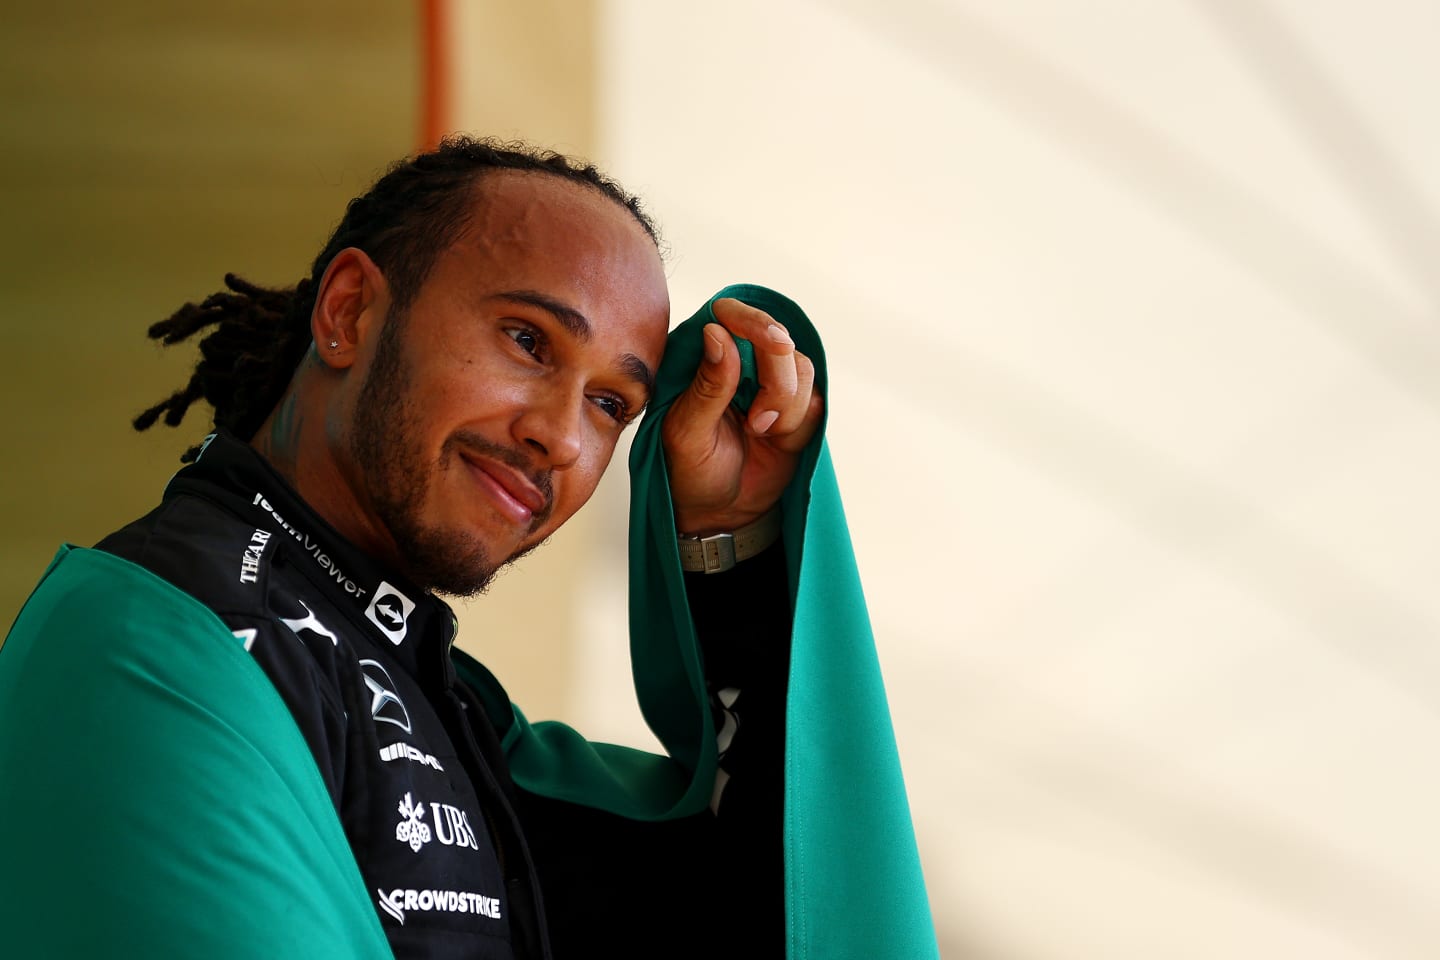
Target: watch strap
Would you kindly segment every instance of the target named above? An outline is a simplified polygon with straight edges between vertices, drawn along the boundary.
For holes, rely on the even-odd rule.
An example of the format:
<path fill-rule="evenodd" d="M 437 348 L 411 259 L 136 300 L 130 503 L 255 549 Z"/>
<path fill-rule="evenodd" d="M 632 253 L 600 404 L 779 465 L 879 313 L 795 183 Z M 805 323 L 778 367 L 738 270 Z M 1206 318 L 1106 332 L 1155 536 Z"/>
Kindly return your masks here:
<path fill-rule="evenodd" d="M 781 511 L 778 505 L 756 520 L 732 532 L 720 533 L 702 537 L 680 535 L 678 539 L 679 556 L 682 570 L 688 572 L 720 573 L 731 569 L 738 563 L 758 554 L 778 540 L 782 530 Z"/>

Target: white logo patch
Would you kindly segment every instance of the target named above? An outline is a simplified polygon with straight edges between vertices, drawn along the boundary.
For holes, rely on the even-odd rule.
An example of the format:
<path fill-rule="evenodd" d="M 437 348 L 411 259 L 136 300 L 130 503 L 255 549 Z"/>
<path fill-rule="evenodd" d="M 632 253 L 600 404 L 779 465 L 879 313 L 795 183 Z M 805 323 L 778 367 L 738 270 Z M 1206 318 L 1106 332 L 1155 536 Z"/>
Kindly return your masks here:
<path fill-rule="evenodd" d="M 305 611 L 306 617 L 299 619 L 289 619 L 281 618 L 281 622 L 298 635 L 303 630 L 307 630 L 331 640 L 333 645 L 338 646 L 338 637 L 321 623 L 316 616 L 304 602 L 297 599 L 296 602 L 300 604 Z"/>
<path fill-rule="evenodd" d="M 256 528 L 243 552 L 239 578 L 241 583 L 257 583 L 260 566 L 260 562 L 265 549 L 272 535 L 270 532 Z"/>
<path fill-rule="evenodd" d="M 366 659 L 358 661 L 364 674 L 365 684 L 371 695 L 371 707 L 372 717 L 378 722 L 386 722 L 399 727 L 407 733 L 412 733 L 412 728 L 407 709 L 395 689 L 395 685 L 387 670 L 375 660 Z"/>
<path fill-rule="evenodd" d="M 465 847 L 478 851 L 478 842 L 474 832 L 469 823 L 466 812 L 448 804 L 438 804 L 431 801 L 430 806 L 432 811 L 435 837 L 443 845 Z"/>
<path fill-rule="evenodd" d="M 322 571 L 344 589 L 346 593 L 361 599 L 367 593 L 356 582 L 345 575 L 334 559 L 325 552 L 321 543 L 301 531 L 285 520 L 262 494 L 256 493 L 251 505 L 259 507 L 278 523 L 280 527 L 294 538 L 315 561 Z"/>
<path fill-rule="evenodd" d="M 379 755 L 381 760 L 387 762 L 404 759 L 426 765 L 438 771 L 443 772 L 443 768 L 437 758 L 406 743 L 398 742 L 380 748 Z"/>
<path fill-rule="evenodd" d="M 397 646 L 405 639 L 408 627 L 407 620 L 415 608 L 415 603 L 387 582 L 381 580 L 366 611 L 366 616 Z"/>
<path fill-rule="evenodd" d="M 411 794 L 407 792 L 397 808 L 403 818 L 396 828 L 396 839 L 409 845 L 413 852 L 419 852 L 423 845 L 431 841 L 431 830 L 422 820 L 425 814 L 423 802 L 418 804 L 412 803 Z"/>
<path fill-rule="evenodd" d="M 469 822 L 466 812 L 449 804 L 431 802 L 429 806 L 431 810 L 433 827 L 424 823 L 425 811 L 424 801 L 413 801 L 411 793 L 407 792 L 397 807 L 402 819 L 397 825 L 395 835 L 397 840 L 408 844 L 413 852 L 418 853 L 424 845 L 434 839 L 444 846 L 454 846 L 478 850 L 478 840 Z"/>
<path fill-rule="evenodd" d="M 476 914 L 496 919 L 502 919 L 500 899 L 469 892 L 449 890 L 421 890 L 398 888 L 387 892 L 377 889 L 379 907 L 403 926 L 407 910 Z"/>

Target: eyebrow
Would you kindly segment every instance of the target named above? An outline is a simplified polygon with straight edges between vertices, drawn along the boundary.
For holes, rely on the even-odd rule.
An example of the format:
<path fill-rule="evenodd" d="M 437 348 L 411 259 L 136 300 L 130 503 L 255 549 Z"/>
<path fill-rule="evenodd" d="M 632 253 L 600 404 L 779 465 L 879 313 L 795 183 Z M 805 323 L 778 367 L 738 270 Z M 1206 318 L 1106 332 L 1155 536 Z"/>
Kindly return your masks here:
<path fill-rule="evenodd" d="M 583 342 L 588 342 L 592 335 L 592 327 L 587 318 L 577 310 L 554 298 L 536 291 L 518 290 L 496 294 L 495 298 L 529 305 L 550 313 L 572 336 Z"/>
<path fill-rule="evenodd" d="M 525 304 L 545 311 L 550 314 L 573 336 L 582 342 L 587 342 L 591 339 L 593 330 L 589 321 L 581 312 L 558 300 L 540 292 L 529 290 L 516 290 L 494 294 L 495 298 Z M 648 396 L 653 393 L 654 375 L 646 363 L 632 353 L 626 353 L 620 359 L 620 368 L 627 378 L 642 385 Z"/>
<path fill-rule="evenodd" d="M 647 399 L 653 393 L 654 383 L 654 375 L 646 363 L 633 354 L 627 353 L 621 357 L 621 368 L 628 378 L 643 385 L 646 391 Z"/>

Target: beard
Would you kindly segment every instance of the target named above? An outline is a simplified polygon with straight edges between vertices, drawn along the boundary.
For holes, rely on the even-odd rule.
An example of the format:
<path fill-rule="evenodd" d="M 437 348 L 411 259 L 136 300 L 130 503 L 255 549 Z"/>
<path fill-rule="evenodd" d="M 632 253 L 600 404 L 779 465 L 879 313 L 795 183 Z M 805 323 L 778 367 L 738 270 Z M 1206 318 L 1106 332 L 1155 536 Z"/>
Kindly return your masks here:
<path fill-rule="evenodd" d="M 532 529 L 538 528 L 550 514 L 552 501 L 549 476 L 536 476 L 524 456 L 472 433 L 457 434 L 445 440 L 440 463 L 428 463 L 416 440 L 423 417 L 412 402 L 413 389 L 400 333 L 404 316 L 387 316 L 379 335 L 374 360 L 359 393 L 349 446 L 372 510 L 396 542 L 398 569 L 420 588 L 464 598 L 482 594 L 502 567 L 525 555 L 537 545 L 496 559 L 474 533 L 427 525 L 422 518 L 422 508 L 436 475 L 458 459 L 453 448 L 460 443 L 526 473 L 545 496 L 546 506 L 532 519 Z"/>

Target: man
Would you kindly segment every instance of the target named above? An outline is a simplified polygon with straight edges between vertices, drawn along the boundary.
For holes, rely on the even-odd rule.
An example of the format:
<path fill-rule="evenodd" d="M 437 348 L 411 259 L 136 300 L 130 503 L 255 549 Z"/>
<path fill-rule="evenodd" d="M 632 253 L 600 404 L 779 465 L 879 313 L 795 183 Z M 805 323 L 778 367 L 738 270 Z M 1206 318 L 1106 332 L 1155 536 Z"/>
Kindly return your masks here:
<path fill-rule="evenodd" d="M 646 408 L 665 346 L 670 307 L 654 230 L 635 200 L 589 166 L 459 138 L 394 168 L 350 207 L 306 279 L 289 291 L 264 290 L 227 277 L 230 289 L 155 326 L 151 334 L 170 344 L 212 325 L 190 384 L 136 421 L 178 423 L 196 398 L 214 406 L 216 429 L 171 483 L 158 509 L 100 542 L 99 550 L 157 575 L 217 615 L 275 687 L 311 753 L 395 956 L 778 955 L 784 942 L 779 787 L 788 610 L 775 509 L 823 415 L 812 364 L 770 315 L 735 300 L 717 301 L 694 382 L 670 407 L 662 431 L 676 531 L 689 538 L 736 532 L 755 544 L 730 570 L 686 575 L 728 759 L 711 809 L 643 820 L 524 789 L 508 765 L 509 705 L 484 676 L 459 677 L 450 651 L 455 621 L 435 593 L 469 596 L 483 589 L 500 566 L 540 544 L 590 498 L 624 428 Z M 737 337 L 752 345 L 759 389 L 745 415 L 731 405 L 743 368 Z M 678 924 L 706 934 L 678 947 L 671 932 Z"/>

